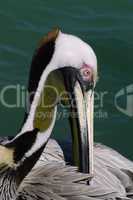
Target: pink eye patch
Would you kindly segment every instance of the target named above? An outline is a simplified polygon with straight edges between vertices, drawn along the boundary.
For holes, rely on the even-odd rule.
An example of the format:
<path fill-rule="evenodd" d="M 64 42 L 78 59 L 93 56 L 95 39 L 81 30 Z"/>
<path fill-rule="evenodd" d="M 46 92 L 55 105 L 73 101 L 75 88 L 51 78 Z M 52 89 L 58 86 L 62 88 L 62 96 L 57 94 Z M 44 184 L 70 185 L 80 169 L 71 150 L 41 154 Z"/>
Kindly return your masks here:
<path fill-rule="evenodd" d="M 84 81 L 91 81 L 89 82 L 93 81 L 93 70 L 91 66 L 85 63 L 83 63 L 82 68 L 81 66 L 80 71 Z"/>

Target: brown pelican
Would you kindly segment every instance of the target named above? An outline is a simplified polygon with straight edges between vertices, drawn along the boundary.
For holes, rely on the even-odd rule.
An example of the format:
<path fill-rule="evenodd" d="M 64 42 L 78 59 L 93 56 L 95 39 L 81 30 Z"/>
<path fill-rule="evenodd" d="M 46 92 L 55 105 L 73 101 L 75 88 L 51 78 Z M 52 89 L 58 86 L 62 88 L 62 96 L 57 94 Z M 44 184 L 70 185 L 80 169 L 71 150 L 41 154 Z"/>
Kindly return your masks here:
<path fill-rule="evenodd" d="M 125 199 L 128 197 L 132 197 L 133 184 L 132 179 L 133 163 L 115 151 L 110 148 L 100 144 L 95 144 L 93 150 L 93 94 L 94 96 L 93 90 L 96 84 L 97 78 L 97 59 L 95 54 L 91 47 L 76 37 L 68 34 L 65 34 L 57 29 L 54 31 L 49 33 L 42 41 L 33 58 L 29 81 L 29 92 L 37 91 L 37 86 L 41 76 L 45 72 L 44 68 L 46 66 L 51 68 L 51 61 L 54 68 L 61 69 L 63 73 L 61 75 L 59 71 L 54 71 L 52 80 L 58 85 L 60 84 L 60 91 L 65 90 L 70 92 L 70 98 L 75 100 L 74 108 L 72 107 L 72 111 L 76 111 L 78 114 L 78 118 L 71 118 L 72 135 L 73 143 L 73 154 L 74 164 L 78 166 L 81 171 L 89 173 L 89 177 L 93 177 L 88 190 L 88 196 L 104 199 L 111 198 L 118 198 Z M 46 163 L 51 160 L 61 161 L 64 162 L 64 159 L 62 151 L 58 144 L 54 141 L 50 140 L 47 145 L 45 150 L 42 155 L 40 162 Z M 39 68 L 39 72 L 38 79 L 36 79 L 36 69 Z M 90 188 L 92 192 L 95 187 L 95 192 L 91 195 L 89 191 Z M 80 72 L 80 75 L 74 75 Z M 33 80 L 37 80 L 36 84 Z M 32 96 L 30 103 L 32 103 Z M 87 153 L 89 149 L 89 154 Z"/>
<path fill-rule="evenodd" d="M 91 47 L 77 37 L 63 33 L 57 29 L 46 36 L 41 42 L 33 58 L 31 68 L 29 83 L 29 92 L 33 94 L 30 97 L 30 105 L 29 112 L 26 116 L 23 126 L 17 136 L 10 141 L 3 141 L 0 146 L 0 199 L 5 200 L 9 199 L 16 200 L 23 200 L 30 199 L 41 200 L 46 199 L 50 200 L 63 199 L 79 200 L 108 199 L 131 199 L 133 191 L 132 177 L 133 169 L 133 163 L 115 151 L 105 146 L 98 144 L 93 147 L 93 91 L 96 83 L 97 75 L 97 60 L 94 52 Z M 57 109 L 57 105 L 59 101 L 59 96 L 66 90 L 64 103 L 68 105 L 70 100 L 70 108 L 72 112 L 77 114 L 73 119 L 71 115 L 71 121 L 73 145 L 73 152 L 74 164 L 78 166 L 80 171 L 87 174 L 78 173 L 75 168 L 65 165 L 62 152 L 58 144 L 52 140 L 48 140 L 55 124 Z M 51 88 L 56 88 L 57 94 L 51 92 Z M 43 117 L 42 113 L 49 113 L 48 117 Z M 88 179 L 90 182 L 87 186 Z"/>

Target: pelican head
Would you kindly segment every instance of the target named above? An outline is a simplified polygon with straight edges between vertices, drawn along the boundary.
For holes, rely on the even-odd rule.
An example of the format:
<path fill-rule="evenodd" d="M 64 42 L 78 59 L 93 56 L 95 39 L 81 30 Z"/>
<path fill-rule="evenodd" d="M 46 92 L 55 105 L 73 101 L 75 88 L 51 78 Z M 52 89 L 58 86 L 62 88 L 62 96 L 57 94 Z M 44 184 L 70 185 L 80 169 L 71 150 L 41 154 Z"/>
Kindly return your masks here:
<path fill-rule="evenodd" d="M 49 137 L 53 127 L 56 118 L 57 110 L 57 106 L 60 100 L 60 96 L 63 96 L 64 102 L 67 104 L 69 101 L 70 105 L 71 114 L 74 116 L 70 116 L 70 123 L 72 131 L 73 151 L 73 156 L 74 164 L 79 167 L 80 171 L 93 174 L 93 106 L 94 88 L 96 84 L 97 78 L 97 59 L 95 54 L 92 48 L 86 43 L 79 38 L 75 36 L 68 34 L 62 33 L 59 29 L 55 29 L 46 35 L 48 36 L 43 37 L 39 44 L 38 48 L 36 50 L 32 60 L 29 81 L 29 85 L 28 89 L 30 96 L 30 111 L 26 117 L 21 132 L 23 132 L 37 128 L 41 131 L 46 133 L 43 138 L 45 141 Z M 49 113 L 45 117 L 42 113 Z"/>

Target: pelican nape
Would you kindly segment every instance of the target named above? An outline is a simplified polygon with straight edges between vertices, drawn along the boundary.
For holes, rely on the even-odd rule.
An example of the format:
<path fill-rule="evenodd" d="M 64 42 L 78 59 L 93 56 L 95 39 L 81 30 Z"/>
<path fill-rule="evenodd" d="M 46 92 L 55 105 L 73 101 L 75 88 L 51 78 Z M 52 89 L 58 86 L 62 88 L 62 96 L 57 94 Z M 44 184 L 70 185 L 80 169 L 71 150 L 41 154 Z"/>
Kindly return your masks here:
<path fill-rule="evenodd" d="M 94 90 L 97 79 L 97 59 L 94 52 L 90 46 L 77 37 L 63 33 L 59 30 L 55 29 L 42 39 L 33 57 L 30 74 L 28 90 L 30 94 L 30 104 L 29 112 L 26 116 L 22 128 L 16 137 L 11 140 L 6 140 L 1 141 L 0 150 L 0 199 L 3 200 L 82 200 L 104 199 L 105 200 L 122 199 L 124 200 L 133 198 L 133 163 L 115 151 L 105 146 L 99 144 L 93 145 L 93 106 Z M 63 94 L 64 96 L 62 102 L 67 105 L 70 103 L 70 110 L 77 115 L 70 118 L 73 146 L 73 157 L 74 163 L 81 172 L 77 171 L 76 167 L 67 166 L 65 163 L 63 153 L 58 144 L 53 140 L 49 139 L 55 123 L 59 98 Z M 51 88 L 55 88 L 56 92 L 51 92 Z M 45 118 L 41 113 L 46 114 Z M 90 181 L 90 185 L 86 184 Z"/>

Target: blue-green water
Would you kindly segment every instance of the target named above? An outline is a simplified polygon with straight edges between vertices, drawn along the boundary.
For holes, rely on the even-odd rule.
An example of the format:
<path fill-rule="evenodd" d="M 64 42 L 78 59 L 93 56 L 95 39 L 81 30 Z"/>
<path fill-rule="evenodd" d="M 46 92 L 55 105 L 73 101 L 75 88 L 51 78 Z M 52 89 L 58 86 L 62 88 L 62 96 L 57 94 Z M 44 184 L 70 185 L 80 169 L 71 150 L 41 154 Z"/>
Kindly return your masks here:
<path fill-rule="evenodd" d="M 122 0 L 118 1 L 114 0 L 109 1 L 105 0 L 95 0 L 91 1 L 87 0 L 59 0 L 55 1 L 51 0 L 46 1 L 42 0 L 34 1 L 36 0 L 23 1 L 11 0 L 5 0 L 0 3 L 0 93 L 6 85 L 15 85 L 20 84 L 25 86 L 27 85 L 28 75 L 31 59 L 38 40 L 53 27 L 58 26 L 65 32 L 74 34 L 80 37 L 90 44 L 94 49 L 98 57 L 99 73 L 100 78 L 96 89 L 97 93 L 96 99 L 100 97 L 100 100 L 95 100 L 96 106 L 99 106 L 95 110 L 95 140 L 111 146 L 130 158 L 133 159 L 133 116 L 129 116 L 119 111 L 114 104 L 114 98 L 119 90 L 133 83 L 133 0 Z M 1 135 L 15 135 L 20 127 L 21 123 L 23 120 L 24 108 L 7 108 L 0 103 L 0 131 Z M 68 123 L 65 119 L 60 119 L 56 124 L 53 135 L 57 138 L 61 140 L 69 139 L 68 132 L 69 132 Z M 8 103 L 15 103 L 15 96 L 12 90 L 6 94 L 5 98 Z M 122 104 L 127 105 L 126 96 L 123 96 L 120 102 L 118 101 L 119 106 L 122 107 Z M 133 108 L 133 98 L 130 98 L 129 113 Z M 102 99 L 103 92 L 105 92 L 103 97 Z"/>

